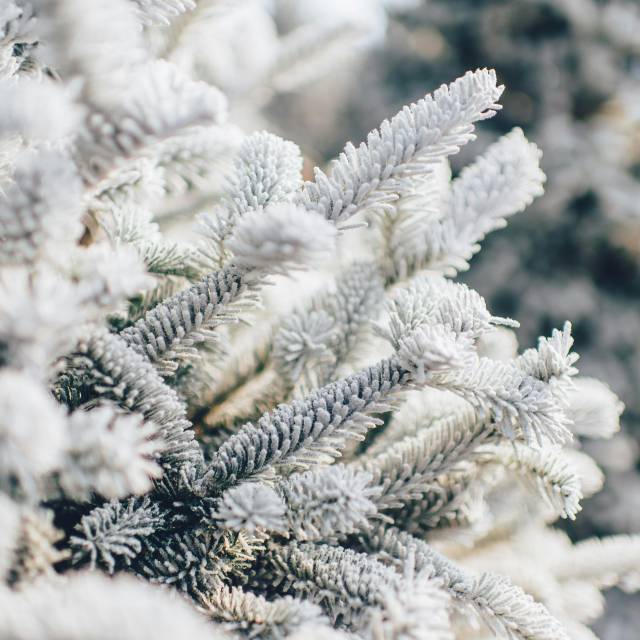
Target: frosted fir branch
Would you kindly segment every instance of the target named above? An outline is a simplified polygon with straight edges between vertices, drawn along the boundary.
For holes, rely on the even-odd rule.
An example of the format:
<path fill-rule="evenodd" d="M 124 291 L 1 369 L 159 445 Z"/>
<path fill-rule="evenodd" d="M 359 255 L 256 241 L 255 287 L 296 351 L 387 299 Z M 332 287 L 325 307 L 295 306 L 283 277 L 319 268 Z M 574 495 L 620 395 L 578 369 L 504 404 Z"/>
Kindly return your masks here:
<path fill-rule="evenodd" d="M 284 376 L 287 382 L 287 386 L 292 387 L 300 380 L 313 380 L 313 373 L 333 368 L 335 361 L 335 356 L 331 348 L 337 337 L 338 331 L 336 320 L 325 309 L 311 309 L 296 311 L 289 315 L 284 317 L 274 337 L 272 359 L 275 371 L 279 374 Z"/>
<path fill-rule="evenodd" d="M 153 583 L 172 587 L 197 599 L 230 579 L 244 577 L 248 569 L 255 561 L 257 554 L 264 549 L 264 533 L 260 536 L 252 536 L 244 532 L 217 531 L 209 530 L 198 533 L 187 531 L 170 535 L 152 536 L 146 538 L 145 543 L 148 547 L 149 551 L 137 557 L 133 567 L 136 572 Z"/>
<path fill-rule="evenodd" d="M 368 632 L 373 640 L 453 640 L 454 636 L 449 614 L 450 599 L 445 591 L 439 587 L 436 581 L 422 579 L 418 576 L 409 582 L 399 595 L 390 589 L 384 591 L 382 607 L 372 610 L 368 627 Z"/>
<path fill-rule="evenodd" d="M 582 509 L 580 502 L 583 496 L 580 478 L 570 461 L 564 455 L 562 450 L 545 447 L 537 450 L 514 443 L 482 448 L 483 461 L 491 461 L 504 466 L 514 471 L 537 492 L 554 511 L 562 517 L 574 520 L 578 512 Z"/>
<path fill-rule="evenodd" d="M 391 417 L 383 432 L 373 441 L 360 458 L 363 463 L 377 455 L 385 452 L 392 446 L 405 438 L 413 437 L 430 429 L 434 430 L 448 428 L 454 430 L 460 425 L 474 425 L 477 421 L 478 417 L 472 406 L 464 400 L 451 394 L 428 388 L 408 394 L 403 403 Z"/>
<path fill-rule="evenodd" d="M 113 334 L 98 332 L 80 342 L 75 354 L 70 358 L 67 375 L 59 382 L 58 393 L 63 399 L 72 400 L 75 394 L 83 401 L 96 397 L 112 400 L 124 408 L 142 414 L 145 419 L 157 425 L 159 437 L 163 440 L 161 463 L 166 472 L 178 474 L 184 466 L 198 468 L 202 463 L 202 454 L 186 417 L 186 409 L 173 389 L 167 386 L 148 360 L 130 348 L 122 338 Z"/>
<path fill-rule="evenodd" d="M 0 100 L 3 106 L 0 122 L 0 137 L 18 134 L 24 139 L 31 141 L 60 141 L 65 140 L 79 131 L 85 112 L 84 108 L 76 102 L 76 92 L 74 87 L 64 87 L 51 81 L 38 81 L 34 79 L 22 79 L 18 80 L 0 80 Z M 42 104 L 48 105 L 46 111 L 40 108 Z"/>
<path fill-rule="evenodd" d="M 148 208 L 158 202 L 165 190 L 165 182 L 163 171 L 154 160 L 143 156 L 128 161 L 122 166 L 116 168 L 104 177 L 89 185 L 85 184 L 86 192 L 87 210 L 92 213 L 115 208 L 135 207 L 135 206 Z"/>
<path fill-rule="evenodd" d="M 43 45 L 42 58 L 61 77 L 67 81 L 78 76 L 84 80 L 84 94 L 92 99 L 114 99 L 114 93 L 123 88 L 124 76 L 123 70 L 129 70 L 148 61 L 148 56 L 132 3 L 128 0 L 93 0 L 91 11 L 87 11 L 83 0 L 31 0 L 37 19 L 37 33 Z"/>
<path fill-rule="evenodd" d="M 35 581 L 45 581 L 52 578 L 55 574 L 54 565 L 68 559 L 68 550 L 59 549 L 59 544 L 64 536 L 62 532 L 54 526 L 54 512 L 47 509 L 35 508 L 24 506 L 19 509 L 19 524 L 16 537 L 13 541 L 11 552 L 10 565 L 4 577 L 8 585 L 20 589 Z"/>
<path fill-rule="evenodd" d="M 106 498 L 123 498 L 132 494 L 141 495 L 151 490 L 153 480 L 160 477 L 161 470 L 156 461 L 163 447 L 163 443 L 158 437 L 157 427 L 151 423 L 143 423 L 140 415 L 117 413 L 111 406 L 101 406 L 88 412 L 76 411 L 70 417 L 68 424 L 70 442 L 59 475 L 59 482 L 64 494 L 76 500 L 86 500 L 95 492 Z"/>
<path fill-rule="evenodd" d="M 574 341 L 571 335 L 571 323 L 565 322 L 562 330 L 554 329 L 550 338 L 539 337 L 537 349 L 527 349 L 516 361 L 521 370 L 527 374 L 544 382 L 554 382 L 555 386 L 567 387 L 571 377 L 577 374 L 578 370 L 573 366 L 580 356 L 571 350 Z"/>
<path fill-rule="evenodd" d="M 590 538 L 577 543 L 571 547 L 563 557 L 556 571 L 558 578 L 564 582 L 578 580 L 586 582 L 600 588 L 610 588 L 616 586 L 628 592 L 640 591 L 640 535 L 615 535 L 604 538 Z"/>
<path fill-rule="evenodd" d="M 391 527 L 380 526 L 367 535 L 365 546 L 370 552 L 377 553 L 397 566 L 402 566 L 409 555 L 413 555 L 416 571 L 423 572 L 432 579 L 441 581 L 442 586 L 452 597 L 454 601 L 473 609 L 497 636 L 518 640 L 568 640 L 568 636 L 558 621 L 550 615 L 546 608 L 504 577 L 488 573 L 484 573 L 477 577 L 467 573 L 461 568 L 417 538 Z"/>
<path fill-rule="evenodd" d="M 59 467 L 67 444 L 66 422 L 64 412 L 51 397 L 46 387 L 24 373 L 4 367 L 0 373 L 0 489 L 10 495 L 15 494 L 35 500 L 43 488 L 42 478 Z"/>
<path fill-rule="evenodd" d="M 86 122 L 86 130 L 77 142 L 77 155 L 88 183 L 95 183 L 104 178 L 124 159 L 136 159 L 149 147 L 161 141 L 181 134 L 193 127 L 222 124 L 226 117 L 226 99 L 218 90 L 202 82 L 189 79 L 172 64 L 162 61 L 156 61 L 135 71 L 129 80 L 133 88 L 127 92 L 127 99 L 114 110 L 96 108 L 89 115 Z"/>
<path fill-rule="evenodd" d="M 177 243 L 165 240 L 162 235 L 148 210 L 134 205 L 126 205 L 122 207 L 110 207 L 97 213 L 96 218 L 106 233 L 111 244 L 117 247 L 122 244 L 132 246 L 140 257 L 149 273 L 166 276 L 175 275 L 194 279 L 198 272 L 193 264 L 194 251 L 190 248 Z"/>
<path fill-rule="evenodd" d="M 410 382 L 410 374 L 395 361 L 385 361 L 320 389 L 303 399 L 281 406 L 263 415 L 255 424 L 248 423 L 220 447 L 214 454 L 198 489 L 200 493 L 208 494 L 249 477 L 264 473 L 274 465 L 302 467 L 336 457 L 349 439 L 358 438 L 377 422 L 367 415 L 386 410 L 391 396 Z"/>
<path fill-rule="evenodd" d="M 168 139 L 155 146 L 153 150 L 156 155 L 156 164 L 161 169 L 163 177 L 163 189 L 170 195 L 176 195 L 193 190 L 206 190 L 212 180 L 216 178 L 218 173 L 223 174 L 230 163 L 229 159 L 237 153 L 242 141 L 242 134 L 238 128 L 229 124 L 221 126 L 196 127 L 182 134 Z"/>
<path fill-rule="evenodd" d="M 389 121 L 384 121 L 379 130 L 373 130 L 357 149 L 349 142 L 327 175 L 320 169 L 315 169 L 315 182 L 306 182 L 300 199 L 304 205 L 321 213 L 327 218 L 341 224 L 358 211 L 368 209 L 384 209 L 397 198 L 398 192 L 410 190 L 413 184 L 431 173 L 434 165 L 443 158 L 457 152 L 461 146 L 473 139 L 474 122 L 493 116 L 500 107 L 497 103 L 504 87 L 497 86 L 495 72 L 486 70 L 469 72 L 448 86 L 443 85 L 432 94 L 404 109 Z"/>
<path fill-rule="evenodd" d="M 337 279 L 336 285 L 320 293 L 307 308 L 300 309 L 284 317 L 273 340 L 272 358 L 276 371 L 293 384 L 303 381 L 318 386 L 327 383 L 356 346 L 364 330 L 375 316 L 384 296 L 382 281 L 375 263 L 362 263 L 351 264 Z"/>
<path fill-rule="evenodd" d="M 437 528 L 470 527 L 487 515 L 487 506 L 483 499 L 483 494 L 486 488 L 478 480 L 476 465 L 472 463 L 463 463 L 457 465 L 454 469 L 434 478 L 420 494 L 419 499 L 410 499 L 400 507 L 385 512 L 385 516 L 389 518 L 396 527 L 421 539 Z"/>
<path fill-rule="evenodd" d="M 332 69 L 335 64 L 344 64 L 345 57 L 354 52 L 358 41 L 364 34 L 364 27 L 354 22 L 329 20 L 324 22 L 307 23 L 282 36 L 279 40 L 279 46 L 275 59 L 267 73 L 266 83 L 279 92 L 289 92 L 299 90 L 319 79 Z"/>
<path fill-rule="evenodd" d="M 168 374 L 178 366 L 174 360 L 177 355 L 182 352 L 189 356 L 195 356 L 194 344 L 210 338 L 210 328 L 224 321 L 226 308 L 248 290 L 246 271 L 233 266 L 210 274 L 188 288 L 166 299 L 155 306 L 131 326 L 124 329 L 121 333 L 122 340 L 144 359 L 161 365 L 166 364 Z"/>
<path fill-rule="evenodd" d="M 423 255 L 414 257 L 417 268 L 432 267 L 443 269 L 450 275 L 468 269 L 468 260 L 481 249 L 479 244 L 489 232 L 505 227 L 507 218 L 522 211 L 544 192 L 543 187 L 546 178 L 539 165 L 542 154 L 536 145 L 527 141 L 521 129 L 516 128 L 489 147 L 477 161 L 465 168 L 452 183 L 450 201 L 444 206 L 448 209 L 442 220 L 435 224 L 426 237 L 428 249 Z"/>
<path fill-rule="evenodd" d="M 79 202 L 81 195 L 81 183 L 74 165 L 65 153 L 52 151 L 26 152 L 17 159 L 12 182 L 0 197 L 0 264 L 31 264 L 43 256 L 54 259 L 57 251 L 78 239 L 82 231 Z"/>
<path fill-rule="evenodd" d="M 172 373 L 176 368 L 175 356 L 183 354 L 188 357 L 197 356 L 193 344 L 214 338 L 211 329 L 216 325 L 234 318 L 241 303 L 251 301 L 246 294 L 254 290 L 267 274 L 305 264 L 326 254 L 332 245 L 335 237 L 335 229 L 318 216 L 293 208 L 289 205 L 274 205 L 263 212 L 254 212 L 243 217 L 230 240 L 229 247 L 234 253 L 233 263 L 219 271 L 211 273 L 187 289 L 160 303 L 132 326 L 123 330 L 121 334 L 124 340 L 140 354 L 161 365 L 163 372 Z"/>
<path fill-rule="evenodd" d="M 610 438 L 620 430 L 620 418 L 625 406 L 607 384 L 593 378 L 583 377 L 573 378 L 573 388 L 568 390 L 568 405 L 567 412 L 572 421 L 571 429 L 575 434 L 591 438 Z"/>
<path fill-rule="evenodd" d="M 17 640 L 29 640 L 35 633 L 44 638 L 82 638 L 86 640 L 99 640 L 106 637 L 119 638 L 123 640 L 138 640 L 150 632 L 156 640 L 170 640 L 184 634 L 192 640 L 221 640 L 227 636 L 196 612 L 181 598 L 130 576 L 120 575 L 113 578 L 95 573 L 77 572 L 64 579 L 52 582 L 42 581 L 19 591 L 4 590 L 0 618 L 0 635 Z"/>
<path fill-rule="evenodd" d="M 37 272 L 22 268 L 4 270 L 0 276 L 0 342 L 2 346 L 2 358 L 4 366 L 27 370 L 35 377 L 40 379 L 50 374 L 53 362 L 71 350 L 81 331 L 81 324 L 90 310 L 81 305 L 81 299 L 76 287 L 51 269 L 44 269 Z"/>
<path fill-rule="evenodd" d="M 494 330 L 495 325 L 517 326 L 517 323 L 509 319 L 492 316 L 487 309 L 485 301 L 480 295 L 463 284 L 453 282 L 437 277 L 424 276 L 415 279 L 407 288 L 396 290 L 387 305 L 388 313 L 388 326 L 376 325 L 376 332 L 391 344 L 395 349 L 399 348 L 402 338 L 424 325 L 440 325 L 459 336 L 465 334 L 475 342 L 484 334 Z"/>
<path fill-rule="evenodd" d="M 561 444 L 570 440 L 569 421 L 565 413 L 564 404 L 559 401 L 550 385 L 523 373 L 517 365 L 511 362 L 500 362 L 481 357 L 474 365 L 463 369 L 433 375 L 429 385 L 451 391 L 472 404 L 481 419 L 490 419 L 503 435 L 512 439 L 521 439 L 528 443 L 541 445 L 545 442 L 553 444 Z"/>
<path fill-rule="evenodd" d="M 337 232 L 334 226 L 318 215 L 291 204 L 283 203 L 270 205 L 264 211 L 256 210 L 243 215 L 226 244 L 232 255 L 232 263 L 242 268 L 260 270 L 285 274 L 296 268 L 306 267 L 328 257 L 334 248 Z"/>
<path fill-rule="evenodd" d="M 185 13 L 196 8 L 196 0 L 131 0 L 136 7 L 135 11 L 139 21 L 146 26 L 156 25 L 169 26 L 172 20 Z"/>
<path fill-rule="evenodd" d="M 365 626 L 369 607 L 382 607 L 388 588 L 400 593 L 402 586 L 401 577 L 394 571 L 366 555 L 343 547 L 335 547 L 324 544 L 291 542 L 280 546 L 272 545 L 256 571 L 254 579 L 263 580 L 281 590 L 322 606 L 334 624 L 338 622 L 356 630 Z"/>
<path fill-rule="evenodd" d="M 142 499 L 131 498 L 125 502 L 114 500 L 94 509 L 82 518 L 76 527 L 78 534 L 70 538 L 70 546 L 73 552 L 73 562 L 77 565 L 88 561 L 92 570 L 101 565 L 111 574 L 120 566 L 130 566 L 132 561 L 143 551 L 146 538 L 164 525 L 164 516 L 158 504 L 146 497 Z"/>
<path fill-rule="evenodd" d="M 425 383 L 430 375 L 462 368 L 472 362 L 475 356 L 472 339 L 465 333 L 457 334 L 443 325 L 423 325 L 412 331 L 407 335 L 400 338 L 397 351 L 398 360 L 401 366 L 410 371 L 414 380 L 418 383 Z"/>
<path fill-rule="evenodd" d="M 302 159 L 300 150 L 296 144 L 264 131 L 249 135 L 242 144 L 234 161 L 234 170 L 229 179 L 226 191 L 226 200 L 233 209 L 236 215 L 242 215 L 252 210 L 263 208 L 270 204 L 291 201 L 302 184 Z"/>
<path fill-rule="evenodd" d="M 229 259 L 229 250 L 226 245 L 240 219 L 249 212 L 264 209 L 271 205 L 292 201 L 301 184 L 302 159 L 299 148 L 293 143 L 266 132 L 257 132 L 244 139 L 233 162 L 233 169 L 228 178 L 222 204 L 215 209 L 212 214 L 202 214 L 199 218 L 199 229 L 205 241 L 201 250 L 204 262 L 219 268 Z"/>
<path fill-rule="evenodd" d="M 397 201 L 388 210 L 373 212 L 369 215 L 371 225 L 376 232 L 379 245 L 376 249 L 381 269 L 388 284 L 404 281 L 416 274 L 425 264 L 425 251 L 432 239 L 434 228 L 442 218 L 445 199 L 450 190 L 451 173 L 448 161 L 444 160 L 434 165 L 432 172 L 427 176 L 409 192 L 401 194 Z"/>
<path fill-rule="evenodd" d="M 477 415 L 470 413 L 462 415 L 462 421 L 446 421 L 421 430 L 414 437 L 407 437 L 389 446 L 374 457 L 355 464 L 372 475 L 371 486 L 378 487 L 381 492 L 373 500 L 380 511 L 400 508 L 409 501 L 419 499 L 434 488 L 438 476 L 450 470 L 463 461 L 473 461 L 479 447 L 484 443 L 493 441 L 500 437 L 490 421 L 479 419 Z"/>
<path fill-rule="evenodd" d="M 220 585 L 202 597 L 200 604 L 204 611 L 215 620 L 222 622 L 225 629 L 252 638 L 286 637 L 308 625 L 326 626 L 327 621 L 320 608 L 315 604 L 288 596 L 271 600 L 236 587 Z"/>
<path fill-rule="evenodd" d="M 209 468 L 200 484 L 200 491 L 207 493 L 265 471 L 274 466 L 304 466 L 323 461 L 330 461 L 339 455 L 349 439 L 359 439 L 378 421 L 368 416 L 388 410 L 388 404 L 399 391 L 417 383 L 430 382 L 437 372 L 453 368 L 460 362 L 465 362 L 471 350 L 471 344 L 464 334 L 457 335 L 438 324 L 430 327 L 424 325 L 414 330 L 407 341 L 402 338 L 397 339 L 398 355 L 328 385 L 289 405 L 282 405 L 264 415 L 254 424 L 249 423 L 243 427 L 213 454 Z"/>
<path fill-rule="evenodd" d="M 124 245 L 111 246 L 106 243 L 96 243 L 84 248 L 75 248 L 71 253 L 67 274 L 75 283 L 80 304 L 99 309 L 112 309 L 151 285 L 153 281 L 148 274 L 141 257 L 133 247 Z"/>
<path fill-rule="evenodd" d="M 243 530 L 252 533 L 258 529 L 276 532 L 286 532 L 285 519 L 285 511 L 286 507 L 281 497 L 272 489 L 268 486 L 256 483 L 244 483 L 229 489 L 223 493 L 212 517 L 220 522 L 221 527 L 238 531 Z"/>
<path fill-rule="evenodd" d="M 287 510 L 286 515 L 291 536 L 299 540 L 333 540 L 357 531 L 366 526 L 367 520 L 377 512 L 375 503 L 379 489 L 371 486 L 371 474 L 338 464 L 294 474 L 280 483 L 278 487 L 284 498 Z"/>

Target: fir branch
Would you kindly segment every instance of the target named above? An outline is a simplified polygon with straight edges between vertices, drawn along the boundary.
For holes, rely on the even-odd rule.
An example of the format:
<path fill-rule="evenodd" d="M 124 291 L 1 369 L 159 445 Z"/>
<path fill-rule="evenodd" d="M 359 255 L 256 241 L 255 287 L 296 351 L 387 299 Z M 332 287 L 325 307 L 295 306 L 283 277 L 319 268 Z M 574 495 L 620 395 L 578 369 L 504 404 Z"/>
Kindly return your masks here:
<path fill-rule="evenodd" d="M 450 275 L 468 269 L 468 260 L 481 249 L 479 244 L 488 233 L 506 226 L 506 219 L 523 210 L 537 197 L 541 196 L 546 178 L 539 165 L 542 154 L 535 144 L 528 142 L 520 129 L 516 128 L 489 147 L 485 153 L 473 164 L 465 168 L 452 184 L 448 210 L 440 221 L 433 226 L 425 236 L 428 249 L 420 255 L 409 256 L 408 261 L 412 263 L 412 269 L 431 267 L 442 269 Z"/>
<path fill-rule="evenodd" d="M 80 236 L 82 229 L 79 221 L 80 211 L 81 183 L 75 167 L 67 154 L 54 150 L 35 154 L 27 151 L 17 159 L 12 183 L 0 197 L 0 264 L 31 264 L 44 255 L 52 259 L 62 246 L 69 245 Z"/>
<path fill-rule="evenodd" d="M 140 414 L 157 425 L 159 435 L 163 442 L 162 464 L 166 472 L 178 473 L 183 466 L 198 468 L 202 463 L 202 455 L 198 445 L 194 440 L 190 424 L 186 418 L 186 410 L 176 393 L 164 383 L 149 361 L 127 346 L 126 342 L 114 334 L 97 332 L 86 340 L 81 341 L 75 354 L 70 358 L 69 373 L 65 374 L 71 388 L 82 397 L 96 395 L 101 398 L 112 400 L 124 408 Z M 59 386 L 59 394 L 69 397 L 69 391 L 64 390 L 65 378 Z"/>
<path fill-rule="evenodd" d="M 450 470 L 462 461 L 472 460 L 483 443 L 490 442 L 500 437 L 495 428 L 489 421 L 480 419 L 472 413 L 467 413 L 462 422 L 447 421 L 419 431 L 415 436 L 402 439 L 377 455 L 356 465 L 372 475 L 371 486 L 379 487 L 380 493 L 374 499 L 379 511 L 402 508 L 409 501 L 419 499 L 437 487 L 436 478 Z"/>
<path fill-rule="evenodd" d="M 310 602 L 288 596 L 269 601 L 263 597 L 237 587 L 219 585 L 203 597 L 200 603 L 205 612 L 215 620 L 221 621 L 226 629 L 253 638 L 285 637 L 309 625 L 326 625 L 326 619 L 318 606 Z"/>
<path fill-rule="evenodd" d="M 144 499 L 132 498 L 124 502 L 114 500 L 94 509 L 82 518 L 76 527 L 79 534 L 70 538 L 70 545 L 73 552 L 73 561 L 76 565 L 88 561 L 92 569 L 102 565 L 109 573 L 113 573 L 118 566 L 130 566 L 132 562 L 142 551 L 149 536 L 164 525 L 164 516 L 158 504 L 145 497 Z"/>
<path fill-rule="evenodd" d="M 154 459 L 159 458 L 163 447 L 156 425 L 149 423 L 143 423 L 140 415 L 118 413 L 110 406 L 101 406 L 88 412 L 76 411 L 71 415 L 68 426 L 70 441 L 59 475 L 59 482 L 64 494 L 79 501 L 89 498 L 94 492 L 108 498 L 123 498 L 132 494 L 144 494 L 152 488 L 152 481 L 160 477 L 162 471 Z"/>
<path fill-rule="evenodd" d="M 404 563 L 409 554 L 414 554 L 416 570 L 428 573 L 432 578 L 441 580 L 444 587 L 454 599 L 473 608 L 496 634 L 519 640 L 568 640 L 568 636 L 557 621 L 548 612 L 546 608 L 503 577 L 487 573 L 474 577 L 435 551 L 424 542 L 396 529 L 380 526 L 366 536 L 365 547 L 370 551 L 392 559 L 397 563 Z"/>
<path fill-rule="evenodd" d="M 404 109 L 389 121 L 383 121 L 379 131 L 375 129 L 357 149 L 350 142 L 336 161 L 328 175 L 318 168 L 315 172 L 315 182 L 306 182 L 301 199 L 305 206 L 316 210 L 337 223 L 342 223 L 358 211 L 366 209 L 386 209 L 397 197 L 397 193 L 407 190 L 418 180 L 431 173 L 435 162 L 453 153 L 473 138 L 474 122 L 493 116 L 500 106 L 496 103 L 504 87 L 497 86 L 495 72 L 485 70 L 470 72 L 447 87 L 443 85 L 432 94 Z"/>
<path fill-rule="evenodd" d="M 19 525 L 11 552 L 11 564 L 4 576 L 8 584 L 14 587 L 24 588 L 28 583 L 52 577 L 55 573 L 54 565 L 63 561 L 67 558 L 68 554 L 67 550 L 59 550 L 58 545 L 63 537 L 63 533 L 54 526 L 54 514 L 51 510 L 35 509 L 24 507 L 19 510 Z"/>
<path fill-rule="evenodd" d="M 202 214 L 199 218 L 201 232 L 205 242 L 201 250 L 204 263 L 219 269 L 231 257 L 227 244 L 241 218 L 249 212 L 264 209 L 268 206 L 292 201 L 301 184 L 302 159 L 298 147 L 293 143 L 266 132 L 258 132 L 247 137 L 242 143 L 234 160 L 233 167 L 226 186 L 222 204 L 215 209 L 212 214 Z"/>
<path fill-rule="evenodd" d="M 272 545 L 255 571 L 253 580 L 263 580 L 285 592 L 304 598 L 323 607 L 334 624 L 345 625 L 357 630 L 366 624 L 366 619 L 369 607 L 383 607 L 386 588 L 400 592 L 402 583 L 400 576 L 394 571 L 365 555 L 343 547 L 332 547 L 324 544 L 292 542 L 281 546 Z"/>
<path fill-rule="evenodd" d="M 187 531 L 167 536 L 152 536 L 145 539 L 150 551 L 138 557 L 133 567 L 136 572 L 155 583 L 174 587 L 199 599 L 221 583 L 234 577 L 242 577 L 255 560 L 258 553 L 264 549 L 264 535 L 252 536 L 243 532 L 217 531 L 208 531 L 197 533 Z"/>
<path fill-rule="evenodd" d="M 77 156 L 87 182 L 94 184 L 108 175 L 122 159 L 137 159 L 146 148 L 160 141 L 183 133 L 193 127 L 222 124 L 226 116 L 226 100 L 220 92 L 205 83 L 191 80 L 180 72 L 176 67 L 164 61 L 157 61 L 136 70 L 137 77 L 133 78 L 133 88 L 128 92 L 125 104 L 114 112 L 96 106 L 87 118 L 86 129 L 77 144 Z"/>
<path fill-rule="evenodd" d="M 281 406 L 261 417 L 255 425 L 249 423 L 220 447 L 214 454 L 199 487 L 199 492 L 207 494 L 251 476 L 263 473 L 273 465 L 303 466 L 336 457 L 348 438 L 358 437 L 377 422 L 367 415 L 384 411 L 392 394 L 409 383 L 411 375 L 395 361 L 385 361 L 325 387 L 311 394 L 304 400 Z"/>
<path fill-rule="evenodd" d="M 371 486 L 371 475 L 339 464 L 334 465 L 301 473 L 293 474 L 286 480 L 280 483 L 279 488 L 283 495 L 287 510 L 286 515 L 291 536 L 299 540 L 317 540 L 330 541 L 357 531 L 366 526 L 367 520 L 376 514 L 375 502 L 380 489 Z"/>
<path fill-rule="evenodd" d="M 552 509 L 562 517 L 574 520 L 577 514 L 581 509 L 580 501 L 583 496 L 580 479 L 570 462 L 563 454 L 562 450 L 545 447 L 537 451 L 514 442 L 508 445 L 482 447 L 483 462 L 492 461 L 517 472 L 519 477 L 528 482 L 543 498 Z"/>
<path fill-rule="evenodd" d="M 212 514 L 212 518 L 219 521 L 222 528 L 239 531 L 243 530 L 252 533 L 258 529 L 275 532 L 285 532 L 285 505 L 281 497 L 272 489 L 267 486 L 256 483 L 245 483 L 229 489 L 222 494 L 216 509 Z"/>
<path fill-rule="evenodd" d="M 320 386 L 328 382 L 353 351 L 366 327 L 375 316 L 383 298 L 382 281 L 375 263 L 357 263 L 350 266 L 337 277 L 336 285 L 320 293 L 309 306 L 284 317 L 278 330 L 273 339 L 272 361 L 277 372 L 287 378 L 291 385 L 304 380 L 308 386 Z"/>
<path fill-rule="evenodd" d="M 226 201 L 236 215 L 241 216 L 249 211 L 263 208 L 270 204 L 291 201 L 301 185 L 302 158 L 298 146 L 292 143 L 267 132 L 263 131 L 252 134 L 244 140 L 234 161 L 234 171 L 230 177 L 227 189 Z"/>
<path fill-rule="evenodd" d="M 147 26 L 154 25 L 168 26 L 174 18 L 196 8 L 196 0 L 131 0 L 136 6 L 136 14 L 141 23 Z"/>
<path fill-rule="evenodd" d="M 560 565 L 557 570 L 558 577 L 564 582 L 576 580 L 584 581 L 601 588 L 609 588 L 617 586 L 629 592 L 640 590 L 640 535 L 616 535 L 603 538 L 590 538 L 579 542 L 567 551 L 566 555 L 561 560 Z"/>

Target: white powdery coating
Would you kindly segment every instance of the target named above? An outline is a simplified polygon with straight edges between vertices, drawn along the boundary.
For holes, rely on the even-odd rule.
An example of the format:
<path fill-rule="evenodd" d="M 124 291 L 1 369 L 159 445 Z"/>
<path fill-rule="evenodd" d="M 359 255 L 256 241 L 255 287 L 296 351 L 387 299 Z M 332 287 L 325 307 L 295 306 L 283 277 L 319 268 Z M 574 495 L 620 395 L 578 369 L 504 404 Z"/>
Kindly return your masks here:
<path fill-rule="evenodd" d="M 411 371 L 416 382 L 423 382 L 430 372 L 442 372 L 464 367 L 472 362 L 475 356 L 472 338 L 466 334 L 456 334 L 450 329 L 441 325 L 430 326 L 425 325 L 418 328 L 409 334 L 400 338 L 397 353 L 401 366 Z"/>
<path fill-rule="evenodd" d="M 227 244 L 233 255 L 233 263 L 241 267 L 285 272 L 291 268 L 307 266 L 329 255 L 334 247 L 337 231 L 333 225 L 317 214 L 288 203 L 269 205 L 266 209 L 249 212 L 241 218 Z"/>
<path fill-rule="evenodd" d="M 624 405 L 607 384 L 593 378 L 585 377 L 574 378 L 574 387 L 568 391 L 569 400 L 568 413 L 573 422 L 571 429 L 575 434 L 593 438 L 610 438 L 620 430 L 620 416 L 624 409 Z"/>
<path fill-rule="evenodd" d="M 9 369 L 4 369 L 0 374 L 0 484 L 11 483 L 12 477 L 16 478 L 25 492 L 30 495 L 37 491 L 40 478 L 58 467 L 67 443 L 67 436 L 64 412 L 45 388 L 26 374 Z"/>
<path fill-rule="evenodd" d="M 269 531 L 283 532 L 287 530 L 284 519 L 285 511 L 285 504 L 277 493 L 266 485 L 245 483 L 228 490 L 223 494 L 215 516 L 220 520 L 225 528 L 252 532 L 259 528 Z"/>
<path fill-rule="evenodd" d="M 121 575 L 112 579 L 96 573 L 76 573 L 66 581 L 50 584 L 41 581 L 18 592 L 0 593 L 0 637 L 18 640 L 32 640 L 37 637 L 52 640 L 101 640 L 105 638 L 117 638 L 123 640 L 138 640 L 144 637 L 152 637 L 157 640 L 173 640 L 182 637 L 192 640 L 221 640 L 227 637 L 195 612 L 186 600 L 159 587 L 153 586 L 135 578 Z"/>
<path fill-rule="evenodd" d="M 163 444 L 157 437 L 158 426 L 144 423 L 141 415 L 119 413 L 111 406 L 102 406 L 87 412 L 78 410 L 69 417 L 69 430 L 70 442 L 60 476 L 60 484 L 66 495 L 79 500 L 87 499 L 94 492 L 108 498 L 122 498 L 126 496 L 143 494 L 152 488 L 152 481 L 160 477 L 161 469 L 156 460 Z"/>
<path fill-rule="evenodd" d="M 0 81 L 0 104 L 2 104 L 2 112 L 0 118 L 0 137 L 17 133 L 29 140 L 59 140 L 67 137 L 78 131 L 85 109 L 75 101 L 74 91 L 61 85 L 48 81 L 37 81 L 33 79 L 26 78 L 18 80 L 8 80 Z"/>

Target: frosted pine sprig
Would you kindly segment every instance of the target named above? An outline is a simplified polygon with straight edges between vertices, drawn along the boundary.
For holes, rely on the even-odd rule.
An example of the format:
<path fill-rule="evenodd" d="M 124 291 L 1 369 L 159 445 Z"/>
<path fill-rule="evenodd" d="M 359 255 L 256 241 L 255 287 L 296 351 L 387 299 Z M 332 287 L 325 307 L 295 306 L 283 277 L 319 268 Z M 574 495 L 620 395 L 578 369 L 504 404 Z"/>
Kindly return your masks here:
<path fill-rule="evenodd" d="M 497 103 L 504 87 L 497 85 L 495 72 L 484 69 L 470 72 L 447 87 L 443 86 L 417 103 L 405 108 L 389 121 L 384 121 L 378 130 L 371 131 L 366 142 L 356 148 L 350 142 L 327 174 L 317 168 L 315 172 L 315 182 L 306 182 L 301 200 L 307 207 L 315 209 L 331 220 L 342 223 L 358 211 L 366 209 L 384 208 L 396 199 L 399 192 L 410 189 L 413 184 L 433 170 L 434 163 L 447 156 L 457 152 L 460 147 L 473 139 L 473 123 L 493 116 L 500 107 Z"/>

